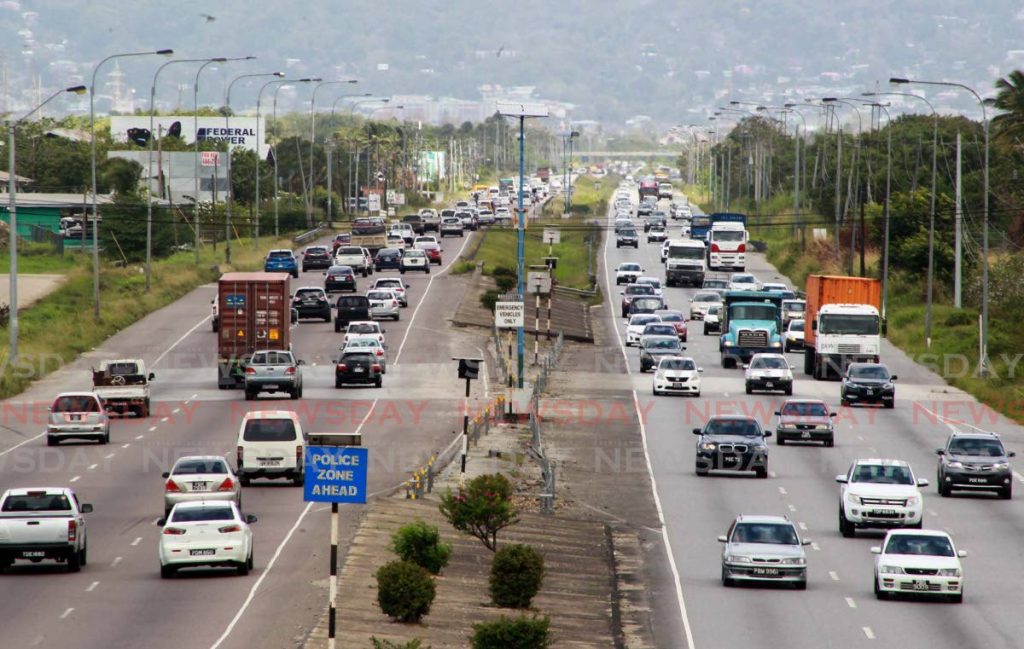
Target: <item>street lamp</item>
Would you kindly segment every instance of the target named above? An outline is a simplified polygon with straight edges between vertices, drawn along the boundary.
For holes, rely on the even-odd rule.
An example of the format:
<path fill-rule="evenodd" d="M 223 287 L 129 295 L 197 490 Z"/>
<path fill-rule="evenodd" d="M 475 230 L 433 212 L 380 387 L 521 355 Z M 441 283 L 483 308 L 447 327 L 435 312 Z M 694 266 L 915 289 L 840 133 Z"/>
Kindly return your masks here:
<path fill-rule="evenodd" d="M 564 212 L 569 213 L 571 210 L 571 183 L 572 174 L 571 170 L 572 154 L 572 140 L 580 136 L 580 132 L 569 129 L 569 131 L 563 131 L 558 133 L 563 139 L 563 190 L 565 207 Z"/>
<path fill-rule="evenodd" d="M 543 118 L 549 115 L 548 107 L 541 105 L 515 104 L 507 104 L 499 103 L 497 107 L 499 115 L 504 116 L 518 117 L 520 128 L 519 146 L 520 150 L 519 166 L 520 178 L 518 195 L 517 222 L 517 294 L 519 303 L 523 303 L 524 295 L 523 291 L 525 244 L 525 212 L 523 207 L 525 174 L 525 118 Z M 524 355 L 524 329 L 521 325 L 517 330 L 517 381 L 519 389 L 523 387 Z"/>
<path fill-rule="evenodd" d="M 798 229 L 797 215 L 799 210 L 800 159 L 800 134 L 799 125 L 795 125 L 794 148 L 795 152 L 794 159 L 794 207 L 792 227 L 792 234 L 794 241 L 797 239 Z M 759 111 L 778 110 L 784 113 L 797 113 L 804 125 L 806 133 L 806 121 L 802 114 L 786 105 L 780 107 L 776 106 L 772 106 L 758 105 L 755 110 Z"/>
<path fill-rule="evenodd" d="M 853 165 L 854 165 L 853 174 L 856 186 L 853 194 L 851 222 L 850 245 L 849 275 L 853 276 L 854 254 L 855 242 L 856 238 L 855 233 L 856 210 L 861 201 L 859 189 L 859 172 L 861 155 L 862 117 L 856 103 L 861 100 L 839 97 L 824 97 L 822 103 L 835 103 L 845 105 L 853 109 L 858 117 L 858 130 Z M 839 233 L 837 224 L 837 246 Z"/>
<path fill-rule="evenodd" d="M 868 102 L 871 106 L 885 112 L 887 120 L 887 159 L 886 182 L 886 195 L 884 207 L 884 224 L 882 270 L 882 318 L 884 323 L 886 316 L 889 266 L 890 206 L 891 175 L 892 167 L 891 147 L 892 141 L 892 125 L 891 116 L 886 105 L 879 102 Z M 876 93 L 862 93 L 863 96 L 873 97 Z"/>
<path fill-rule="evenodd" d="M 200 189 L 199 170 L 198 103 L 199 79 L 202 70 L 213 63 L 224 63 L 229 61 L 252 60 L 254 56 L 234 57 L 230 58 L 220 57 L 209 60 L 200 65 L 196 73 L 193 89 L 194 127 L 194 179 L 195 185 L 194 206 L 195 262 L 198 266 L 200 259 L 200 239 L 199 206 Z M 211 192 L 215 188 L 211 187 Z"/>
<path fill-rule="evenodd" d="M 114 54 L 102 59 L 93 69 L 89 90 L 90 98 L 90 125 L 91 159 L 92 213 L 93 272 L 94 296 L 94 317 L 98 320 L 100 316 L 98 239 L 97 171 L 95 121 L 95 110 L 94 106 L 96 75 L 103 64 L 113 59 L 154 55 L 170 56 L 174 54 L 172 49 L 160 49 L 162 50 Z M 83 223 L 83 229 L 88 225 L 88 218 L 84 218 Z"/>
<path fill-rule="evenodd" d="M 9 247 L 9 310 L 8 314 L 9 340 L 8 365 L 16 363 L 18 352 L 19 325 L 18 327 L 17 266 L 17 213 L 16 194 L 17 190 L 16 177 L 16 128 L 19 123 L 30 117 L 58 96 L 64 93 L 84 94 L 87 90 L 86 86 L 80 85 L 55 91 L 40 104 L 19 118 L 8 122 L 9 153 L 8 170 L 8 205 Z"/>
<path fill-rule="evenodd" d="M 311 130 L 309 163 L 309 185 L 307 203 L 307 224 L 311 226 L 312 214 L 312 201 L 314 184 L 313 175 L 315 132 L 315 102 L 317 93 L 320 88 L 327 85 L 348 84 L 355 84 L 359 81 L 355 79 L 350 79 L 346 80 L 335 80 L 323 81 L 314 86 L 310 102 Z"/>
<path fill-rule="evenodd" d="M 275 149 L 274 154 L 274 209 L 275 231 L 275 237 L 279 237 L 279 197 L 278 156 Z M 277 121 L 277 99 L 279 91 L 286 86 L 280 84 L 275 90 L 273 97 L 273 120 L 276 130 L 279 125 Z M 301 78 L 296 81 L 300 83 L 313 83 L 322 81 L 322 78 Z"/>
<path fill-rule="evenodd" d="M 255 232 L 254 234 L 256 247 L 259 248 L 260 223 L 260 163 L 261 159 L 260 148 L 262 142 L 259 130 L 261 118 L 261 100 L 263 92 L 269 85 L 287 83 L 284 79 L 285 73 L 278 73 L 278 79 L 271 80 L 262 85 L 257 95 L 256 130 L 257 159 L 255 167 Z"/>
<path fill-rule="evenodd" d="M 227 179 L 226 202 L 226 213 L 225 230 L 226 234 L 225 247 L 225 264 L 231 264 L 231 227 L 233 192 L 231 174 L 231 150 L 230 117 L 231 113 L 230 102 L 232 86 L 238 81 L 246 78 L 283 77 L 284 72 L 272 72 L 270 73 L 259 73 L 240 75 L 233 79 L 228 85 L 225 96 L 225 127 L 228 132 L 226 136 L 226 151 L 225 174 Z M 259 143 L 257 137 L 257 170 L 259 162 Z"/>
<path fill-rule="evenodd" d="M 359 150 L 357 147 L 354 163 L 352 167 L 354 171 L 354 177 L 351 184 L 352 188 L 355 213 L 359 212 Z M 367 103 L 389 103 L 391 99 L 387 97 L 381 98 L 377 98 L 367 94 L 366 98 L 354 100 L 349 108 L 348 117 L 351 119 L 356 108 L 362 104 Z"/>
<path fill-rule="evenodd" d="M 327 150 L 328 158 L 327 163 L 328 171 L 327 180 L 328 184 L 327 191 L 327 207 L 328 221 L 333 223 L 333 198 L 332 194 L 333 188 L 333 169 L 330 155 L 333 147 L 333 138 L 327 142 Z M 336 98 L 332 104 L 331 113 L 331 124 L 333 129 L 334 123 L 335 112 L 338 102 L 355 97 L 367 97 L 372 96 L 372 93 L 364 93 L 344 94 Z"/>

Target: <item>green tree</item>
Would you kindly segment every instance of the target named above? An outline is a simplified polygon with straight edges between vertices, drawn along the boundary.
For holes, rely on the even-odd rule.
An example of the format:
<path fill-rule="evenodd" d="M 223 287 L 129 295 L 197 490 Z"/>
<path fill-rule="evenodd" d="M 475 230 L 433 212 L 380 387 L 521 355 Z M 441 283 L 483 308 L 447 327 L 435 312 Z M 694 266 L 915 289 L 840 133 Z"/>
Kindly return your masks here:
<path fill-rule="evenodd" d="M 512 493 L 512 486 L 505 476 L 498 474 L 489 474 L 475 477 L 455 496 L 450 489 L 441 499 L 440 510 L 454 528 L 478 538 L 492 552 L 496 551 L 498 531 L 518 522 L 518 514 L 510 500 Z"/>
<path fill-rule="evenodd" d="M 1015 70 L 1006 76 L 997 80 L 995 86 L 998 91 L 993 103 L 994 107 L 1003 112 L 992 119 L 992 126 L 996 137 L 1011 142 L 1016 138 L 1024 138 L 1024 71 Z"/>

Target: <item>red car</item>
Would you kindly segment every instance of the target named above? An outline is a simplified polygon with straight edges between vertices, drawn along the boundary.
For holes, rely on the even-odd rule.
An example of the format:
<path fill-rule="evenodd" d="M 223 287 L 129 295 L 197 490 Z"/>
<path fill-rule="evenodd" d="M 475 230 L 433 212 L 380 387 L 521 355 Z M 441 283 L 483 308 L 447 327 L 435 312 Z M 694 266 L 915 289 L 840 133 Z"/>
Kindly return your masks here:
<path fill-rule="evenodd" d="M 688 330 L 686 317 L 681 311 L 671 310 L 660 310 L 655 312 L 661 319 L 662 322 L 672 324 L 675 328 L 680 341 L 687 341 Z"/>
<path fill-rule="evenodd" d="M 442 263 L 442 250 L 439 244 L 425 243 L 420 243 L 415 245 L 416 248 L 424 251 L 428 259 L 429 263 L 441 265 Z"/>
<path fill-rule="evenodd" d="M 332 253 L 336 254 L 337 249 L 342 246 L 346 246 L 351 244 L 351 233 L 338 233 L 333 242 L 333 246 Z"/>

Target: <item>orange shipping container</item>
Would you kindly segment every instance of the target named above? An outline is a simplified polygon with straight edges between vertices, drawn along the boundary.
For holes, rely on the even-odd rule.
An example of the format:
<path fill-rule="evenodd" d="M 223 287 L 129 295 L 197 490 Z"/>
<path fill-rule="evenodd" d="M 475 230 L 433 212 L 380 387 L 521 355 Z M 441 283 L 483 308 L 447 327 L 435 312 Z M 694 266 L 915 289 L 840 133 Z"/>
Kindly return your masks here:
<path fill-rule="evenodd" d="M 870 305 L 881 311 L 881 283 L 878 279 L 842 276 L 809 275 L 806 282 L 806 297 L 804 343 L 806 349 L 815 349 L 815 329 L 812 323 L 816 321 L 818 312 L 822 305 L 835 304 Z"/>

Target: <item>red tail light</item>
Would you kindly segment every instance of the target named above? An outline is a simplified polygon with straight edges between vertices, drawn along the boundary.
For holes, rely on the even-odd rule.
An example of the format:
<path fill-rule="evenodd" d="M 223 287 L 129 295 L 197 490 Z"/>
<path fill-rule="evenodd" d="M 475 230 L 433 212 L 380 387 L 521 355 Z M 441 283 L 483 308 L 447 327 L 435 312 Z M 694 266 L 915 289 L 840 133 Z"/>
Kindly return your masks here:
<path fill-rule="evenodd" d="M 377 349 L 375 353 L 377 357 L 381 356 L 385 355 L 384 354 L 383 350 L 379 349 Z"/>
<path fill-rule="evenodd" d="M 296 372 L 296 368 L 294 367 L 288 367 L 285 372 L 285 374 L 294 375 Z"/>
<path fill-rule="evenodd" d="M 77 537 L 77 521 L 73 520 L 68 521 L 67 535 L 67 539 L 70 543 L 76 541 Z"/>
<path fill-rule="evenodd" d="M 391 306 L 396 307 L 399 305 L 398 301 L 396 300 L 392 300 Z"/>
<path fill-rule="evenodd" d="M 339 371 L 344 372 L 348 369 L 346 365 L 344 364 L 339 364 L 336 366 L 336 370 Z"/>
<path fill-rule="evenodd" d="M 241 532 L 241 526 L 237 524 L 233 524 L 218 528 L 219 533 L 228 533 Z"/>
<path fill-rule="evenodd" d="M 226 478 L 221 484 L 218 488 L 218 491 L 232 491 L 234 488 L 234 481 L 230 478 Z"/>
<path fill-rule="evenodd" d="M 168 527 L 164 527 L 162 534 L 167 535 L 183 535 L 187 532 L 181 528 Z"/>
<path fill-rule="evenodd" d="M 168 479 L 165 485 L 165 492 L 180 492 L 181 490 L 179 486 L 172 479 Z"/>
<path fill-rule="evenodd" d="M 737 249 L 737 252 L 745 252 L 745 249 L 746 247 L 744 243 L 740 243 Z"/>
<path fill-rule="evenodd" d="M 251 374 L 255 375 L 257 373 L 256 372 L 255 368 L 251 367 L 247 367 L 245 371 L 246 374 Z"/>
<path fill-rule="evenodd" d="M 379 364 L 373 364 L 372 366 L 372 370 L 378 372 L 382 370 L 382 366 Z"/>
<path fill-rule="evenodd" d="M 711 252 L 721 252 L 720 248 L 717 243 L 712 243 L 711 250 Z"/>

